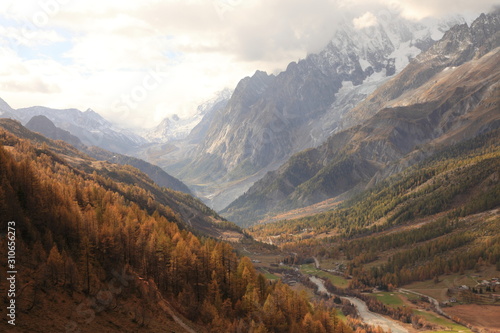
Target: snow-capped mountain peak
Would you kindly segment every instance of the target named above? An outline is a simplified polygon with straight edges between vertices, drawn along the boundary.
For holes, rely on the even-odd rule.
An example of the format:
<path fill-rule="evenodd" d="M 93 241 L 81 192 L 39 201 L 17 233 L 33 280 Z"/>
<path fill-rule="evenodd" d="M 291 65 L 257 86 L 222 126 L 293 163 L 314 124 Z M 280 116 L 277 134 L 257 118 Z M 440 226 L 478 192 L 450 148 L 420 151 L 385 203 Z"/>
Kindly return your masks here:
<path fill-rule="evenodd" d="M 92 109 L 88 109 L 83 112 L 75 108 L 67 109 L 56 109 L 40 106 L 18 109 L 2 115 L 2 117 L 9 117 L 20 120 L 23 125 L 27 124 L 34 116 L 44 116 L 54 123 L 58 127 L 67 131 L 76 136 L 85 144 L 89 146 L 98 146 L 116 152 L 125 153 L 138 146 L 148 142 L 144 138 L 130 131 L 120 128 L 104 118 Z M 0 108 L 3 108 L 1 104 Z"/>
<path fill-rule="evenodd" d="M 232 89 L 227 88 L 217 93 L 213 97 L 197 107 L 195 114 L 190 116 L 181 117 L 176 114 L 166 117 L 155 127 L 144 132 L 143 133 L 144 137 L 153 142 L 165 143 L 166 142 L 176 140 L 181 140 L 187 137 L 190 133 L 215 106 L 224 101 L 226 101 L 232 96 Z"/>
<path fill-rule="evenodd" d="M 316 55 L 308 55 L 324 72 L 336 71 L 336 73 L 344 76 L 355 85 L 359 85 L 372 74 L 384 71 L 385 76 L 391 76 L 401 71 L 414 58 L 421 52 L 427 50 L 433 43 L 441 38 L 453 25 L 466 23 L 466 19 L 460 16 L 449 17 L 445 20 L 428 19 L 424 22 L 415 22 L 399 17 L 387 17 L 380 15 L 375 17 L 377 23 L 366 27 L 358 28 L 351 22 L 346 20 L 337 31 L 335 35 L 325 49 Z"/>

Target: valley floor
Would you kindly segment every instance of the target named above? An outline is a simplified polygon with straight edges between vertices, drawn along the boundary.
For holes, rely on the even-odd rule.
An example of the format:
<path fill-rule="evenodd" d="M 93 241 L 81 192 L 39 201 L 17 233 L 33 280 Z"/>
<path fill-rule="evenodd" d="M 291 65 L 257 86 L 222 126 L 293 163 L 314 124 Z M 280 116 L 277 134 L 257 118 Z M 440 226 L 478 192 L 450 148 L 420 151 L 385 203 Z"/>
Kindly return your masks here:
<path fill-rule="evenodd" d="M 442 309 L 448 318 L 438 313 L 429 300 L 417 295 L 421 294 L 433 298 L 442 305 L 451 299 L 446 290 L 465 285 L 472 287 L 476 285 L 478 279 L 490 279 L 500 274 L 493 267 L 488 267 L 479 272 L 466 272 L 462 275 L 458 274 L 443 275 L 438 282 L 432 280 L 413 283 L 400 289 L 388 292 L 376 291 L 367 295 L 373 296 L 388 307 L 410 307 L 413 313 L 420 316 L 443 332 L 452 333 L 461 333 L 472 332 L 467 326 L 483 332 L 500 332 L 500 305 L 489 305 L 467 304 L 460 301 L 456 303 L 446 305 Z M 317 297 L 310 286 L 306 286 L 301 283 L 301 277 L 318 277 L 324 281 L 329 280 L 335 286 L 343 288 L 347 287 L 349 279 L 334 273 L 338 264 L 327 260 L 319 264 L 321 268 L 317 268 L 318 263 L 313 261 L 309 264 L 295 265 L 286 265 L 280 264 L 284 258 L 295 254 L 282 252 L 278 250 L 269 252 L 261 252 L 255 249 L 240 248 L 241 254 L 250 257 L 258 270 L 271 280 L 281 279 L 298 291 L 306 291 L 310 298 Z M 435 330 L 417 330 L 410 324 L 404 324 L 386 316 L 381 316 L 390 322 L 393 321 L 408 332 L 439 332 Z M 361 314 L 361 318 L 367 317 Z"/>
<path fill-rule="evenodd" d="M 481 305 L 470 304 L 466 305 L 460 305 L 445 309 L 450 316 L 460 318 L 478 328 L 483 329 L 487 329 L 491 331 L 495 331 L 500 332 L 500 306 L 485 305 Z"/>

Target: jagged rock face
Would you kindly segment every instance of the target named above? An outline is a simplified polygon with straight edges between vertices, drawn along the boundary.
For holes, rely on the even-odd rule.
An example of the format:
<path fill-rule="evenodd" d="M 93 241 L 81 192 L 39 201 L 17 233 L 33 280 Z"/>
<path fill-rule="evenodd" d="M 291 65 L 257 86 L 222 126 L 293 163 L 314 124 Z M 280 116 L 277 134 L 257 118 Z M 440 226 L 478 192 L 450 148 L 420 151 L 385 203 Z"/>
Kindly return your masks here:
<path fill-rule="evenodd" d="M 500 127 L 500 70 L 498 66 L 500 59 L 498 14 L 480 16 L 470 28 L 466 25 L 459 25 L 449 31 L 441 40 L 418 57 L 397 76 L 379 88 L 360 105 L 346 115 L 359 117 L 352 124 L 360 124 L 333 135 L 321 146 L 297 154 L 275 172 L 269 173 L 223 211 L 226 217 L 243 224 L 257 221 L 266 214 L 307 206 L 329 198 L 351 194 L 415 163 L 432 153 L 435 147 L 449 144 L 473 137 L 480 133 Z"/>
<path fill-rule="evenodd" d="M 384 21 L 381 17 L 377 26 L 356 30 L 348 21 L 322 52 L 310 55 L 305 59 L 290 64 L 285 71 L 275 76 L 259 71 L 239 83 L 226 107 L 215 115 L 204 139 L 188 167 L 175 173 L 189 183 L 215 183 L 236 181 L 277 168 L 293 154 L 306 148 L 317 146 L 338 130 L 342 115 L 387 79 L 404 68 L 408 61 L 434 42 L 431 37 L 434 28 L 396 18 Z M 222 208 L 225 204 L 215 203 L 215 208 Z M 240 187 L 240 195 L 249 185 Z"/>
<path fill-rule="evenodd" d="M 426 82 L 432 77 L 444 69 L 458 66 L 472 59 L 483 55 L 499 46 L 500 25 L 498 12 L 487 15 L 483 14 L 471 24 L 470 28 L 465 24 L 457 25 L 447 31 L 441 40 L 433 45 L 428 51 L 419 55 L 393 80 L 354 108 L 345 114 L 342 118 L 340 128 L 347 128 L 367 119 L 387 104 L 401 97 L 403 93 L 420 86 Z"/>
<path fill-rule="evenodd" d="M 215 119 L 203 147 L 204 152 L 219 155 L 229 172 L 247 159 L 256 168 L 264 167 L 273 161 L 287 157 L 295 148 L 294 141 L 304 142 L 302 137 L 297 138 L 302 127 L 325 112 L 335 99 L 335 95 L 342 86 L 342 81 L 350 81 L 355 85 L 359 85 L 371 74 L 383 71 L 382 75 L 389 76 L 395 73 L 395 59 L 388 56 L 396 49 L 382 26 L 376 26 L 359 33 L 360 37 L 355 40 L 356 32 L 346 28 L 338 32 L 334 40 L 319 55 L 312 55 L 296 63 L 291 63 L 285 71 L 276 76 L 257 71 L 253 77 L 244 79 L 238 86 L 225 112 Z M 401 39 L 407 39 L 408 29 L 403 31 Z M 365 45 L 369 35 L 374 42 Z"/>
<path fill-rule="evenodd" d="M 228 94 L 214 103 L 210 103 L 210 104 L 206 106 L 206 111 L 201 119 L 198 123 L 189 133 L 186 139 L 187 142 L 191 144 L 198 144 L 202 142 L 206 136 L 215 115 L 219 112 L 225 108 L 231 96 L 232 91 L 227 90 Z"/>

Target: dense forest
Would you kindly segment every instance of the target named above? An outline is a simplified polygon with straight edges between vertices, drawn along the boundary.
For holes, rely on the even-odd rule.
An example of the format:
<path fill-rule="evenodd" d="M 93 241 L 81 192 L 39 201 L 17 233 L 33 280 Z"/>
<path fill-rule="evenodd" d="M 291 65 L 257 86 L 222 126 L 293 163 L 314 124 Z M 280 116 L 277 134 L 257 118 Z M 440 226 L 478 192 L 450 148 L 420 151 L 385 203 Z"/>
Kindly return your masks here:
<path fill-rule="evenodd" d="M 137 328 L 154 330 L 156 321 L 166 315 L 157 304 L 167 304 L 197 330 L 239 332 L 326 332 L 377 331 L 354 320 L 341 321 L 329 305 L 310 303 L 306 295 L 297 293 L 281 282 L 271 282 L 255 269 L 249 258 L 240 256 L 230 243 L 218 240 L 220 233 L 231 232 L 252 245 L 252 238 L 235 225 L 219 217 L 215 212 L 187 194 L 159 187 L 138 169 L 92 159 L 63 142 L 50 140 L 28 131 L 15 121 L 3 121 L 0 136 L 0 213 L 2 225 L 15 220 L 17 258 L 19 265 L 20 312 L 27 315 L 43 310 L 63 294 L 73 300 L 85 298 L 94 300 L 82 307 L 100 315 L 119 308 L 117 302 L 135 302 L 132 319 Z M 301 257 L 317 256 L 345 262 L 344 276 L 350 277 L 349 289 L 362 289 L 375 286 L 388 290 L 415 281 L 438 278 L 441 274 L 458 273 L 491 265 L 499 269 L 500 255 L 499 218 L 493 211 L 499 204 L 500 148 L 498 130 L 439 152 L 417 166 L 385 181 L 341 204 L 337 210 L 301 219 L 258 226 L 249 231 L 258 238 L 274 237 L 286 252 L 295 252 Z M 103 305 L 102 294 L 116 278 L 116 272 L 125 272 L 130 278 L 130 287 L 111 303 Z M 83 311 L 77 311 L 56 324 L 58 330 L 85 331 L 88 318 L 79 316 Z M 406 314 L 382 308 L 383 312 L 399 320 L 414 321 Z M 24 329 L 35 331 L 34 322 L 23 321 Z M 380 304 L 367 300 L 368 305 L 380 312 Z M 6 250 L 6 239 L 2 238 L 1 252 Z"/>
<path fill-rule="evenodd" d="M 491 209 L 499 205 L 500 189 L 498 174 L 500 170 L 500 129 L 442 150 L 423 162 L 368 189 L 357 196 L 340 204 L 337 209 L 295 220 L 285 220 L 274 223 L 257 225 L 249 228 L 249 232 L 257 237 L 283 235 L 285 243 L 287 235 L 307 230 L 317 234 L 324 232 L 337 235 L 336 239 L 345 239 L 388 229 L 396 225 L 400 225 L 412 220 L 425 217 L 454 208 L 459 216 L 463 216 Z M 473 196 L 471 191 L 480 185 L 484 187 Z M 459 200 L 463 197 L 469 200 Z"/>
<path fill-rule="evenodd" d="M 432 279 L 446 273 L 462 273 L 466 270 L 477 269 L 486 265 L 495 265 L 500 271 L 500 238 L 498 232 L 500 221 L 494 210 L 500 205 L 500 130 L 495 130 L 468 141 L 443 149 L 418 165 L 374 186 L 357 196 L 340 204 L 335 210 L 303 218 L 255 226 L 248 231 L 255 237 L 264 240 L 272 239 L 274 244 L 281 244 L 284 250 L 297 253 L 302 257 L 315 256 L 340 260 L 346 262 L 345 275 L 353 277 L 349 286 L 362 289 L 367 286 L 400 286 L 411 282 Z"/>
<path fill-rule="evenodd" d="M 47 141 L 40 144 L 32 140 L 22 139 L 3 129 L 0 135 L 0 215 L 5 230 L 7 221 L 15 221 L 19 289 L 23 291 L 23 299 L 30 299 L 19 311 L 29 315 L 31 311 L 42 311 L 51 298 L 50 294 L 56 289 L 71 295 L 80 294 L 98 296 L 114 278 L 114 272 L 126 271 L 129 276 L 134 276 L 134 285 L 149 285 L 150 290 L 157 290 L 183 316 L 208 331 L 293 332 L 348 332 L 353 331 L 326 308 L 310 304 L 306 297 L 293 292 L 287 285 L 269 282 L 256 271 L 248 258 L 238 256 L 230 244 L 208 237 L 197 236 L 188 230 L 182 216 L 166 204 L 162 204 L 159 196 L 141 186 L 139 180 L 147 176 L 132 167 L 114 165 L 93 160 L 60 142 Z M 73 318 L 71 324 L 85 331 L 85 318 Z M 21 322 L 25 329 L 35 332 L 38 323 L 25 320 Z M 135 316 L 137 327 L 148 326 L 148 320 Z M 146 306 L 147 298 L 144 293 L 139 293 L 142 300 L 135 311 Z M 54 323 L 58 330 L 68 329 L 68 323 Z M 6 240 L 2 239 L 1 250 L 6 250 Z M 188 198 L 187 194 L 177 194 L 181 197 Z M 19 124 L 11 123 L 19 130 Z"/>

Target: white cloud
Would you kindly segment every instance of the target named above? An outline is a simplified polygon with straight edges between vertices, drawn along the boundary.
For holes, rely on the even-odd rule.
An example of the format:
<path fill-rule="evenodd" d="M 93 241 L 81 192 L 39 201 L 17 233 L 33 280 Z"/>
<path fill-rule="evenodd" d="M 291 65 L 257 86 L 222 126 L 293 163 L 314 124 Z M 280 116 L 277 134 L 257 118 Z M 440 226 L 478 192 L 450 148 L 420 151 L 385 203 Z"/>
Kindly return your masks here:
<path fill-rule="evenodd" d="M 377 18 L 370 12 L 367 12 L 361 16 L 358 17 L 353 19 L 353 23 L 355 28 L 357 29 L 361 29 L 373 26 L 378 24 Z"/>
<path fill-rule="evenodd" d="M 391 3 L 395 6 L 399 6 L 401 9 L 402 15 L 408 18 L 419 19 L 434 16 L 447 16 L 445 15 L 460 13 L 466 15 L 476 15 L 482 12 L 488 12 L 492 10 L 495 5 L 498 5 L 498 1 L 492 0 L 476 0 L 472 1 L 468 0 L 409 0 L 385 0 L 381 3 Z"/>
<path fill-rule="evenodd" d="M 358 10 L 360 14 L 368 9 L 374 13 L 378 11 L 388 11 L 392 14 L 400 14 L 406 18 L 418 20 L 428 17 L 439 17 L 457 14 L 462 14 L 467 16 L 472 15 L 477 15 L 482 12 L 490 12 L 498 4 L 498 0 L 476 0 L 472 1 L 468 0 L 369 0 L 338 0 L 339 6 L 343 9 L 353 9 Z"/>
<path fill-rule="evenodd" d="M 376 24 L 379 14 L 402 15 L 415 19 L 428 16 L 487 11 L 499 0 L 374 0 L 275 0 L 271 1 L 259 0 L 106 0 L 33 0 L 19 1 L 9 0 L 0 4 L 0 14 L 4 19 L 0 29 L 0 96 L 15 107 L 42 105 L 53 107 L 76 107 L 83 109 L 91 107 L 111 120 L 118 120 L 128 125 L 152 126 L 168 114 L 184 114 L 194 111 L 198 103 L 223 87 L 233 88 L 242 77 L 253 74 L 257 69 L 274 72 L 285 69 L 289 62 L 305 57 L 307 53 L 319 51 L 329 41 L 339 23 L 352 22 L 359 28 Z M 159 66 L 163 69 L 160 82 L 149 81 L 148 76 Z M 124 108 L 119 101 L 135 93 L 136 97 L 126 108 L 126 117 L 122 116 Z M 26 46 L 31 52 L 29 58 L 25 55 L 19 45 Z M 21 40 L 23 29 L 30 34 L 30 38 Z"/>
<path fill-rule="evenodd" d="M 25 81 L 17 79 L 9 80 L 10 79 L 5 80 L 5 79 L 0 82 L 0 89 L 4 91 L 16 92 L 37 93 L 47 94 L 48 93 L 57 93 L 61 92 L 60 87 L 54 84 L 50 84 L 46 82 L 44 82 L 42 78 L 36 77 Z"/>
<path fill-rule="evenodd" d="M 36 45 L 48 45 L 53 43 L 65 41 L 65 38 L 58 33 L 54 30 L 45 30 L 41 29 L 36 31 L 30 30 L 25 27 L 4 26 L 0 26 L 0 35 L 2 39 L 7 40 L 11 43 L 15 45 L 35 46 Z"/>

